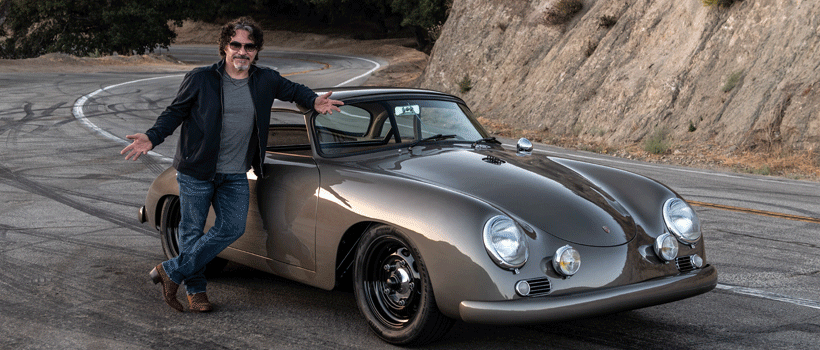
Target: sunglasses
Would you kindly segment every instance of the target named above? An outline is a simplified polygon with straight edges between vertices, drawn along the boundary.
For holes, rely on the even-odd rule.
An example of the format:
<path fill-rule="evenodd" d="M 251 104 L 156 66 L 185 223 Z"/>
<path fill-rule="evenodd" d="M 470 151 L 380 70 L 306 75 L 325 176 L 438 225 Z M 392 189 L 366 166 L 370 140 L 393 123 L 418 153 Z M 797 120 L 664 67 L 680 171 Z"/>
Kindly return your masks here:
<path fill-rule="evenodd" d="M 230 48 L 235 51 L 239 51 L 244 45 L 245 52 L 252 52 L 257 50 L 257 45 L 253 43 L 247 43 L 243 45 L 244 44 L 234 41 L 233 41 L 229 43 Z"/>

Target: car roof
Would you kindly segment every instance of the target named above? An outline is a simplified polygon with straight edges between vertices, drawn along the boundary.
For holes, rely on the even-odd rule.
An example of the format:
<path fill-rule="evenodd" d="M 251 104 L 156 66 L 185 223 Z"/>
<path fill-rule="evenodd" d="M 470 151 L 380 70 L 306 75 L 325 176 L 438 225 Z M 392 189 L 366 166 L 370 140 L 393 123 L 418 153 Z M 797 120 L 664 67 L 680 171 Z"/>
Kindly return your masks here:
<path fill-rule="evenodd" d="M 437 98 L 454 101 L 464 104 L 464 101 L 457 97 L 449 94 L 433 90 L 412 88 L 382 87 L 327 87 L 323 88 L 312 89 L 319 95 L 332 91 L 331 98 L 344 101 L 361 99 L 398 98 Z M 301 108 L 294 103 L 286 102 L 279 100 L 275 100 L 272 109 L 275 110 L 288 110 L 303 113 L 309 110 Z"/>

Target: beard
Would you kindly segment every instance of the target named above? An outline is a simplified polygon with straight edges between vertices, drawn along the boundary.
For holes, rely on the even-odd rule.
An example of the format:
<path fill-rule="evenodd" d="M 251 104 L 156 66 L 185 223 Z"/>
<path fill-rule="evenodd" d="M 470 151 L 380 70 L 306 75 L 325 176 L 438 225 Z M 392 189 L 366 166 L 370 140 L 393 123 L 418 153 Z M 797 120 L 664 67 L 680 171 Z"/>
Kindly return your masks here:
<path fill-rule="evenodd" d="M 236 61 L 237 59 L 241 59 L 248 60 L 249 63 L 250 61 L 250 57 L 245 55 L 234 55 L 233 58 L 232 62 L 235 68 L 240 71 L 245 71 L 249 69 L 249 67 L 250 63 L 246 64 L 242 64 Z"/>

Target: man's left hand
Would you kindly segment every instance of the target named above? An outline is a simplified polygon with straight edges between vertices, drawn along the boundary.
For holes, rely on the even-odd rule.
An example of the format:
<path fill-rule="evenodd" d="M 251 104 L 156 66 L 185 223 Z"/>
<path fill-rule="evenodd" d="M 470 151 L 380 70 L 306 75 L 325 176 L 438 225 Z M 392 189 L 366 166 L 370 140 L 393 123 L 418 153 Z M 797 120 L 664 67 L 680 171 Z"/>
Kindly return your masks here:
<path fill-rule="evenodd" d="M 338 112 L 341 110 L 337 107 L 345 104 L 341 101 L 335 100 L 328 98 L 332 95 L 332 91 L 320 96 L 315 99 L 314 105 L 314 109 L 318 112 L 324 114 L 332 114 L 334 110 Z"/>

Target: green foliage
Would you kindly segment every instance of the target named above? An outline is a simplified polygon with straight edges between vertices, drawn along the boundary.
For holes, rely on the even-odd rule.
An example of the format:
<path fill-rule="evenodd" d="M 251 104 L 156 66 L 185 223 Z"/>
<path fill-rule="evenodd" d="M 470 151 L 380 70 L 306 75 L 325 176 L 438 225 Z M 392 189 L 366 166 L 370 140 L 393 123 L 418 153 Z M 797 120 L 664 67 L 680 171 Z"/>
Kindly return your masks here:
<path fill-rule="evenodd" d="M 34 57 L 51 52 L 60 52 L 82 56 L 93 54 L 111 54 L 115 52 L 125 55 L 151 52 L 158 47 L 167 47 L 176 34 L 169 28 L 168 22 L 173 21 L 180 25 L 182 20 L 194 12 L 181 9 L 194 8 L 195 0 L 154 0 L 138 1 L 116 0 L 37 0 L 35 1 L 11 1 L 4 25 L 8 36 L 0 48 L 0 58 L 19 58 Z"/>
<path fill-rule="evenodd" d="M 185 19 L 199 20 L 219 24 L 240 16 L 252 15 L 267 29 L 277 29 L 314 32 L 333 32 L 334 28 L 345 28 L 344 33 L 353 33 L 354 37 L 366 39 L 415 35 L 419 49 L 429 51 L 449 13 L 453 0 L 140 0 L 0 0 L 0 58 L 17 58 L 34 57 L 51 52 L 62 52 L 82 56 L 98 53 L 104 55 L 116 52 L 124 55 L 149 52 L 159 47 L 167 47 L 175 37 L 168 23 L 180 24 Z"/>
<path fill-rule="evenodd" d="M 470 78 L 466 73 L 462 80 L 458 83 L 461 93 L 465 93 L 470 91 L 472 88 L 472 82 Z"/>
<path fill-rule="evenodd" d="M 394 13 L 400 14 L 402 18 L 401 25 L 407 27 L 414 28 L 417 40 L 421 49 L 428 52 L 432 49 L 431 45 L 436 38 L 432 37 L 435 32 L 434 27 L 445 22 L 448 16 L 453 0 L 391 0 L 390 5 Z"/>
<path fill-rule="evenodd" d="M 583 0 L 560 0 L 547 10 L 545 17 L 547 24 L 556 25 L 564 24 L 570 20 L 579 12 L 583 9 Z"/>
<path fill-rule="evenodd" d="M 766 164 L 759 168 L 753 170 L 753 173 L 760 175 L 763 175 L 768 176 L 772 174 L 772 171 L 770 167 Z"/>
<path fill-rule="evenodd" d="M 727 79 L 727 80 L 722 87 L 721 90 L 723 93 L 730 91 L 736 87 L 736 86 L 740 81 L 741 80 L 743 71 L 739 70 L 731 74 Z"/>
<path fill-rule="evenodd" d="M 667 153 L 671 146 L 671 141 L 669 140 L 670 132 L 667 127 L 662 127 L 656 129 L 644 142 L 644 150 L 650 153 L 655 154 L 662 154 Z"/>

